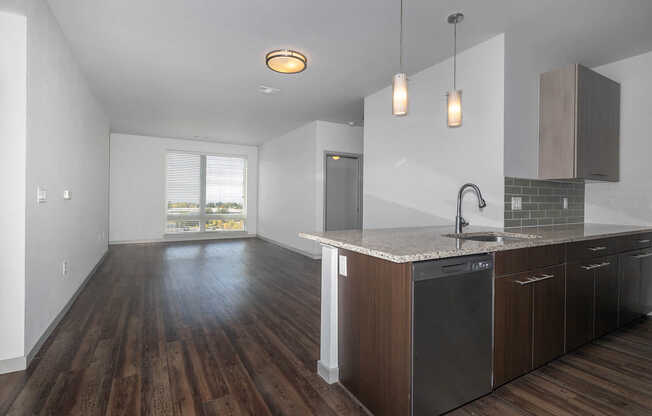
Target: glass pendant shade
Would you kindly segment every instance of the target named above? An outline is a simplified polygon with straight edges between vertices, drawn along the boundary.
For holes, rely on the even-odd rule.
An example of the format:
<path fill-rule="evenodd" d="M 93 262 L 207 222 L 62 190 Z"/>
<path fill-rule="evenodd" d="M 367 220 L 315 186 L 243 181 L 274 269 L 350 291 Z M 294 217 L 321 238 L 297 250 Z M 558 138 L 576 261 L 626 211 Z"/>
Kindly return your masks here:
<path fill-rule="evenodd" d="M 458 127 L 462 125 L 462 90 L 453 90 L 448 93 L 447 108 L 447 121 L 448 127 Z"/>
<path fill-rule="evenodd" d="M 405 73 L 399 73 L 394 75 L 393 80 L 393 89 L 392 108 L 392 112 L 394 116 L 403 116 L 407 114 L 408 110 L 408 100 L 407 81 L 407 77 Z"/>

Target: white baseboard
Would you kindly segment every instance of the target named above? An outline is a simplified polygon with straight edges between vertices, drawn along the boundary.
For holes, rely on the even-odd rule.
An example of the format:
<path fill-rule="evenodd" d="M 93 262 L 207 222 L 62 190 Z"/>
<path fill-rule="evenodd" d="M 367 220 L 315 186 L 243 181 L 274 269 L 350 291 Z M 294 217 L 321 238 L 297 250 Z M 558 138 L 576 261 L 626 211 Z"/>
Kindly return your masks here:
<path fill-rule="evenodd" d="M 214 233 L 200 233 L 202 234 L 188 235 L 170 235 L 157 239 L 133 240 L 115 240 L 109 241 L 109 245 L 134 244 L 150 244 L 176 242 L 191 241 L 216 240 L 240 239 L 242 238 L 255 238 L 257 234 L 241 233 L 230 233 L 226 235 L 217 235 Z"/>
<path fill-rule="evenodd" d="M 13 372 L 25 370 L 27 367 L 26 361 L 26 357 L 22 356 L 20 357 L 12 358 L 8 359 L 0 360 L 0 374 L 12 373 Z"/>
<path fill-rule="evenodd" d="M 329 384 L 333 384 L 339 382 L 339 368 L 337 367 L 333 368 L 329 368 L 324 365 L 321 361 L 317 361 L 317 371 L 318 375 L 322 378 Z"/>
<path fill-rule="evenodd" d="M 312 259 L 317 260 L 321 259 L 321 254 L 316 254 L 305 251 L 288 245 L 280 242 L 276 240 L 260 234 L 257 234 L 257 238 L 272 244 L 279 246 L 283 248 L 297 253 L 303 255 Z"/>
<path fill-rule="evenodd" d="M 26 365 L 28 366 L 37 355 L 43 345 L 65 316 L 87 284 L 107 257 L 108 253 L 108 248 L 93 268 L 87 275 L 82 283 L 59 313 L 57 315 L 26 356 Z"/>

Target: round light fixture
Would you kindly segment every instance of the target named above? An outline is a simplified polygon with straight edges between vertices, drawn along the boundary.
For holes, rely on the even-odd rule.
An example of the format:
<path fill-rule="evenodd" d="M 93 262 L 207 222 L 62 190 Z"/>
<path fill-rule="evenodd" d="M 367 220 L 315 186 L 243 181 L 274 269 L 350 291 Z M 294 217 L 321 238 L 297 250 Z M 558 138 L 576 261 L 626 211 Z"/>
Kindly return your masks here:
<path fill-rule="evenodd" d="M 307 58 L 302 53 L 287 49 L 279 49 L 267 53 L 266 58 L 266 64 L 268 68 L 276 72 L 287 74 L 299 73 L 305 70 L 307 66 Z"/>

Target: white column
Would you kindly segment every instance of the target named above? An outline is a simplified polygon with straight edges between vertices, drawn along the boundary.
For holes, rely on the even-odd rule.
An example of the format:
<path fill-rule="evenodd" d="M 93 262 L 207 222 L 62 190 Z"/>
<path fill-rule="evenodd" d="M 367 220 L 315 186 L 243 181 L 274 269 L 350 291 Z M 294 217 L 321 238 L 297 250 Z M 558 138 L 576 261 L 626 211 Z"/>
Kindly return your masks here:
<path fill-rule="evenodd" d="M 338 382 L 338 288 L 338 249 L 332 246 L 322 245 L 321 294 L 321 326 L 320 349 L 320 359 L 317 366 L 317 371 L 320 376 L 330 384 Z"/>

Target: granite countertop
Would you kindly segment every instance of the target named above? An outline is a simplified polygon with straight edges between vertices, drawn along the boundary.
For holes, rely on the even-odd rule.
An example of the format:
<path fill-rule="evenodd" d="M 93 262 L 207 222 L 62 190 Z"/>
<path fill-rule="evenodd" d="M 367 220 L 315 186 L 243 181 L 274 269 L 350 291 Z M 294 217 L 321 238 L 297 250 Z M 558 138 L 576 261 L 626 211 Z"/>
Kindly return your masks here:
<path fill-rule="evenodd" d="M 399 263 L 437 259 L 523 248 L 587 240 L 646 232 L 652 232 L 652 226 L 637 226 L 602 224 L 578 224 L 572 225 L 500 229 L 484 227 L 467 227 L 464 234 L 482 232 L 505 233 L 506 237 L 512 234 L 523 234 L 530 238 L 500 242 L 483 242 L 459 239 L 443 236 L 455 232 L 452 226 L 379 229 L 300 233 L 300 237 L 312 240 L 328 245 Z"/>

